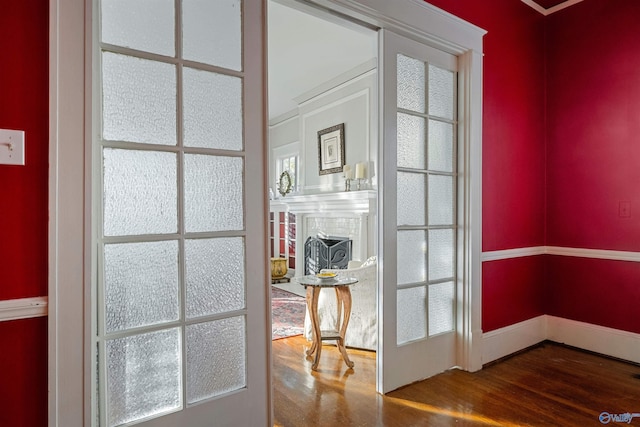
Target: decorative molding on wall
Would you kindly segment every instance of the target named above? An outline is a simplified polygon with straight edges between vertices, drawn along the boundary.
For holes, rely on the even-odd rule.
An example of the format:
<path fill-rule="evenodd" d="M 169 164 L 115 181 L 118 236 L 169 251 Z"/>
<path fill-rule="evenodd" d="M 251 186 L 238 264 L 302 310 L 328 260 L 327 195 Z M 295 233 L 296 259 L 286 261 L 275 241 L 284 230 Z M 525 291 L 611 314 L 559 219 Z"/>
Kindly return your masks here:
<path fill-rule="evenodd" d="M 305 93 L 304 93 L 293 99 L 298 105 L 302 105 L 305 103 L 323 95 L 329 94 L 346 86 L 354 79 L 366 77 L 375 73 L 377 68 L 377 58 L 373 58 L 368 61 L 329 80 Z"/>
<path fill-rule="evenodd" d="M 594 249 L 571 248 L 551 246 L 547 246 L 545 254 L 556 255 L 589 258 L 605 259 L 610 260 L 627 261 L 640 262 L 640 252 L 620 251 L 612 250 Z"/>
<path fill-rule="evenodd" d="M 568 0 L 557 5 L 549 8 L 548 9 L 541 6 L 533 0 L 520 0 L 524 3 L 545 16 L 547 16 L 551 14 L 569 7 L 578 3 L 582 2 L 584 0 Z"/>
<path fill-rule="evenodd" d="M 44 296 L 36 297 L 16 299 L 0 301 L 0 321 L 6 321 L 29 318 L 47 316 L 48 312 L 48 297 Z"/>
<path fill-rule="evenodd" d="M 539 246 L 537 247 L 533 247 L 519 248 L 503 250 L 484 252 L 483 251 L 481 259 L 483 262 L 488 261 L 493 261 L 507 259 L 540 255 L 546 254 L 546 246 Z"/>
<path fill-rule="evenodd" d="M 291 110 L 273 118 L 269 120 L 269 127 L 273 128 L 277 126 L 283 125 L 294 119 L 298 118 L 298 108 L 294 108 L 296 109 Z"/>
<path fill-rule="evenodd" d="M 525 321 L 483 334 L 483 364 L 489 363 L 546 340 L 568 345 L 640 364 L 640 334 L 615 329 L 548 315 L 543 315 Z"/>
<path fill-rule="evenodd" d="M 623 261 L 640 262 L 640 252 L 620 251 L 600 249 L 569 248 L 565 247 L 549 246 L 539 246 L 537 247 L 519 248 L 503 250 L 483 252 L 481 258 L 483 262 L 501 260 L 522 257 L 542 255 L 546 254 L 553 255 L 576 257 L 600 259 Z"/>
<path fill-rule="evenodd" d="M 485 364 L 494 361 L 541 342 L 547 339 L 547 324 L 546 315 L 542 315 L 537 317 L 483 334 L 482 357 L 482 363 Z"/>

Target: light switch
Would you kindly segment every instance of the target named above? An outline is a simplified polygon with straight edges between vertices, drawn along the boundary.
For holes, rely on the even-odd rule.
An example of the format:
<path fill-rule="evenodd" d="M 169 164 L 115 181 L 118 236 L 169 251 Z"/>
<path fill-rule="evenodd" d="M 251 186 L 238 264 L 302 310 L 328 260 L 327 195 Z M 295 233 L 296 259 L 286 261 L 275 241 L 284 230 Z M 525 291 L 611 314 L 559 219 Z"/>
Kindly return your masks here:
<path fill-rule="evenodd" d="M 25 165 L 25 135 L 24 131 L 0 129 L 0 164 L 11 165 Z"/>

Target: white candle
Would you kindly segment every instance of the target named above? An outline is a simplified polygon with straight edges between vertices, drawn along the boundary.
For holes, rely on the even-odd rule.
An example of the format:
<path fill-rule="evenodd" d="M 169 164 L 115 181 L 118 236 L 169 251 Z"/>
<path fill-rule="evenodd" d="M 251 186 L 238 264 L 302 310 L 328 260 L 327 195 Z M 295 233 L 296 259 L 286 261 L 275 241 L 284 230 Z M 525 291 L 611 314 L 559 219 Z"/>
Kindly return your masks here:
<path fill-rule="evenodd" d="M 357 163 L 356 166 L 355 178 L 358 179 L 364 179 L 365 177 L 365 163 Z"/>
<path fill-rule="evenodd" d="M 345 179 L 353 179 L 353 171 L 350 165 L 344 165 L 343 168 L 343 175 Z"/>

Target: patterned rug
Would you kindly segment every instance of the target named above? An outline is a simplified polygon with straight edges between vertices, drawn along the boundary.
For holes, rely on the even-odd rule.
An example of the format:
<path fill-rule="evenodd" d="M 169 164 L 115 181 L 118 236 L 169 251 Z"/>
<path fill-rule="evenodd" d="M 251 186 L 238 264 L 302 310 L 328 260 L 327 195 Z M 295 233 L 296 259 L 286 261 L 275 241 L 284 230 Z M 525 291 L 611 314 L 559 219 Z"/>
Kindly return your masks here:
<path fill-rule="evenodd" d="M 303 332 L 306 303 L 305 298 L 272 286 L 272 339 L 274 340 L 297 335 L 301 335 Z"/>

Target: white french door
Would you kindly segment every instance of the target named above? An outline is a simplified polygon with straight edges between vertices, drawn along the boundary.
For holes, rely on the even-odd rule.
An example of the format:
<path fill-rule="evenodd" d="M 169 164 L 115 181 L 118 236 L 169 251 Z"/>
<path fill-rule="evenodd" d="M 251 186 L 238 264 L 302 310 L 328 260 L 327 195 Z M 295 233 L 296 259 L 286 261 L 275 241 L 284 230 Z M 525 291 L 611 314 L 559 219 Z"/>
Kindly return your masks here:
<path fill-rule="evenodd" d="M 382 278 L 382 346 L 380 350 L 379 391 L 387 392 L 406 384 L 432 376 L 456 365 L 457 315 L 457 180 L 457 57 L 382 29 L 380 42 L 381 50 L 382 133 L 381 152 L 383 172 L 380 198 L 381 202 L 380 249 L 383 261 Z"/>
<path fill-rule="evenodd" d="M 211 1 L 183 0 L 97 0 L 95 14 L 94 70 L 96 109 L 94 132 L 94 217 L 98 219 L 93 241 L 97 260 L 94 323 L 94 422 L 100 426 L 138 425 L 161 426 L 220 426 L 265 425 L 269 419 L 269 323 L 267 312 L 267 278 L 263 77 L 264 73 L 264 5 L 262 1 L 220 0 Z"/>

